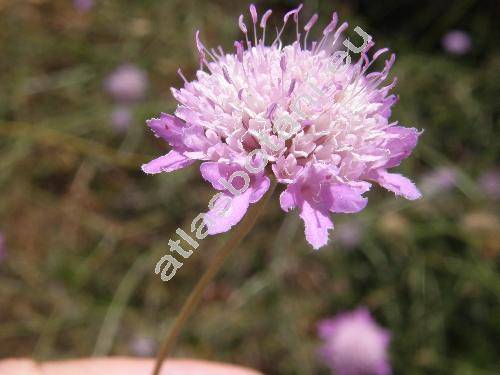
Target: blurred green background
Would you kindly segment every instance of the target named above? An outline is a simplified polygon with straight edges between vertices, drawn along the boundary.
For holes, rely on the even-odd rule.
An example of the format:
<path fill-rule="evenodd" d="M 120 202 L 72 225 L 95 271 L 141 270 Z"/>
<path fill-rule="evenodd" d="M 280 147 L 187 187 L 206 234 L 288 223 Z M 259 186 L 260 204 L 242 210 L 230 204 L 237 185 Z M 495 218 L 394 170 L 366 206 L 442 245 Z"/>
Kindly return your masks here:
<path fill-rule="evenodd" d="M 168 251 L 168 242 L 177 227 L 188 228 L 193 218 L 204 210 L 213 193 L 194 167 L 171 174 L 145 176 L 139 166 L 168 149 L 145 128 L 144 120 L 176 108 L 168 87 L 182 85 L 175 71 L 180 67 L 191 80 L 198 65 L 193 32 L 200 28 L 205 44 L 232 50 L 233 41 L 241 37 L 236 21 L 239 14 L 247 12 L 247 1 L 146 0 L 142 1 L 95 0 L 90 9 L 79 9 L 71 0 L 0 1 L 0 231 L 6 239 L 0 266 L 0 357 L 31 356 L 39 360 L 96 355 L 153 355 L 179 308 L 225 236 L 206 239 L 171 282 L 163 283 L 153 271 L 155 262 Z M 253 367 L 267 374 L 320 374 L 328 372 L 317 359 L 316 322 L 344 310 L 367 305 L 379 323 L 392 331 L 391 360 L 396 374 L 500 374 L 500 211 L 495 171 L 500 165 L 500 1 L 459 0 L 455 1 L 306 1 L 303 19 L 319 11 L 321 26 L 328 21 L 332 10 L 339 11 L 341 19 L 360 26 L 374 37 L 378 47 L 388 46 L 399 56 L 392 74 L 400 79 L 395 91 L 401 97 L 392 117 L 405 125 L 426 129 L 413 156 L 400 168 L 424 190 L 424 199 L 410 203 L 377 189 L 369 193 L 370 206 L 358 216 L 338 216 L 330 245 L 314 252 L 304 240 L 302 225 L 296 214 L 284 215 L 275 196 L 265 217 L 225 264 L 180 338 L 174 355 L 232 362 Z M 134 119 L 130 125 L 117 131 L 109 119 L 116 105 L 102 87 L 107 76 L 123 63 L 133 63 L 148 73 L 149 85 L 145 99 L 128 106 Z M 466 30 L 472 43 L 469 51 L 461 55 L 447 53 L 440 40 L 452 29 Z M 274 9 L 273 24 L 296 1 L 257 1 L 258 10 Z"/>

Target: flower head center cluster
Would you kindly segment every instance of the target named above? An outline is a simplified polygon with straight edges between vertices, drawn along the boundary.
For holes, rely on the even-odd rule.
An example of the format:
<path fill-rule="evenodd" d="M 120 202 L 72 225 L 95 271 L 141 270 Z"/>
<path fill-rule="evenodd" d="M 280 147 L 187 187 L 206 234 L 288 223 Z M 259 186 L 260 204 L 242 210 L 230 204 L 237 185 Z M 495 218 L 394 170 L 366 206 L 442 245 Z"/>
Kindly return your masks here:
<path fill-rule="evenodd" d="M 198 160 L 202 160 L 201 170 L 203 177 L 219 190 L 229 204 L 213 203 L 207 215 L 207 225 L 211 234 L 227 231 L 242 218 L 249 205 L 258 201 L 269 187 L 269 174 L 287 187 L 280 197 L 281 207 L 286 211 L 298 207 L 306 228 L 306 239 L 317 249 L 328 241 L 328 230 L 334 226 L 329 217 L 330 212 L 351 213 L 361 211 L 368 201 L 362 195 L 376 182 L 399 195 L 413 200 L 421 195 L 412 183 L 401 175 L 387 173 L 387 169 L 396 166 L 409 155 L 419 138 L 416 129 L 402 127 L 388 120 L 397 97 L 389 93 L 396 81 L 385 83 L 396 56 L 391 55 L 381 71 L 370 72 L 373 62 L 387 52 L 386 48 L 375 51 L 370 59 L 369 53 L 374 45 L 371 37 L 358 26 L 354 29 L 362 41 L 356 46 L 341 36 L 348 26 L 346 22 L 338 26 L 337 13 L 333 14 L 319 41 L 308 42 L 309 33 L 318 19 L 316 14 L 301 28 L 298 20 L 302 6 L 285 14 L 283 26 L 274 39 L 266 40 L 267 23 L 272 11 L 267 11 L 259 18 L 256 8 L 251 4 L 250 11 L 253 32 L 248 29 L 242 14 L 238 22 L 245 39 L 234 43 L 235 53 L 225 53 L 221 48 L 207 49 L 196 32 L 196 44 L 201 64 L 194 81 L 188 81 L 179 70 L 185 87 L 171 90 L 179 104 L 173 116 L 165 115 L 149 121 L 149 125 L 158 136 L 166 140 L 174 148 L 170 153 L 147 164 L 142 168 L 148 173 L 167 172 L 187 166 Z M 283 45 L 281 37 L 290 18 L 295 25 L 296 39 L 289 45 Z M 232 212 L 215 215 L 218 206 L 230 207 Z M 356 62 L 351 61 L 351 53 L 360 54 Z M 231 184 L 238 193 L 231 193 Z"/>

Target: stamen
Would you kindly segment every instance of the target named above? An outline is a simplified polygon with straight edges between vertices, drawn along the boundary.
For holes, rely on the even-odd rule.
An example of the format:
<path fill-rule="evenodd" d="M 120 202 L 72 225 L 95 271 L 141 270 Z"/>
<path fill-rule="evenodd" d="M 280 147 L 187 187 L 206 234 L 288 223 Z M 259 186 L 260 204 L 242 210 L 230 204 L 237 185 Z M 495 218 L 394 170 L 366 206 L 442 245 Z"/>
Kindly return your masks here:
<path fill-rule="evenodd" d="M 255 25 L 257 23 L 257 19 L 258 19 L 256 8 L 254 4 L 250 4 L 250 11 L 252 19 L 252 21 Z"/>
<path fill-rule="evenodd" d="M 390 50 L 387 48 L 383 48 L 378 50 L 377 50 L 373 56 L 372 60 L 376 60 L 379 56 L 385 53 Z"/>
<path fill-rule="evenodd" d="M 258 18 L 257 12 L 256 8 L 254 4 L 251 4 L 250 7 L 250 11 L 252 19 L 253 25 L 254 36 L 255 46 L 257 46 L 257 36 L 256 25 Z"/>
<path fill-rule="evenodd" d="M 262 43 L 265 44 L 266 26 L 268 18 L 271 16 L 272 12 L 272 10 L 267 10 L 262 17 L 260 24 L 260 26 L 263 30 L 263 32 Z"/>
<path fill-rule="evenodd" d="M 243 63 L 243 47 L 241 43 L 237 41 L 234 44 L 234 45 L 236 49 L 237 58 L 240 63 Z"/>
<path fill-rule="evenodd" d="M 300 41 L 299 26 L 299 13 L 303 6 L 301 3 L 297 9 L 297 10 L 293 16 L 294 21 L 296 24 L 296 31 L 297 41 L 301 42 Z"/>
<path fill-rule="evenodd" d="M 286 59 L 285 55 L 282 55 L 280 59 L 280 67 L 283 72 L 286 71 Z"/>
<path fill-rule="evenodd" d="M 338 16 L 336 12 L 335 11 L 332 15 L 332 19 L 331 21 L 326 27 L 323 32 L 324 37 L 325 36 L 330 33 L 334 30 L 337 24 L 338 20 Z"/>
<path fill-rule="evenodd" d="M 208 68 L 208 64 L 206 60 L 205 50 L 203 45 L 200 40 L 199 36 L 200 32 L 198 29 L 195 34 L 195 40 L 197 49 L 199 54 L 200 62 L 200 69 L 203 69 L 203 64 L 207 65 Z"/>
<path fill-rule="evenodd" d="M 177 71 L 178 75 L 182 78 L 185 84 L 189 83 L 188 82 L 181 69 L 179 68 Z"/>
<path fill-rule="evenodd" d="M 275 39 L 272 44 L 273 45 L 278 41 L 280 40 L 281 34 L 282 34 L 284 30 L 289 17 L 300 11 L 303 5 L 304 4 L 300 4 L 299 7 L 286 13 L 283 19 L 284 24 L 283 24 L 282 28 Z"/>
<path fill-rule="evenodd" d="M 265 117 L 268 118 L 270 120 L 272 120 L 273 117 L 277 107 L 277 103 L 272 103 L 268 108 Z"/>
<path fill-rule="evenodd" d="M 327 25 L 323 31 L 323 36 L 322 38 L 313 51 L 316 53 L 321 49 L 329 34 L 334 30 L 335 30 L 338 20 L 338 16 L 336 12 L 332 12 L 332 19 L 328 25 Z"/>
<path fill-rule="evenodd" d="M 348 27 L 348 23 L 346 22 L 344 22 L 336 31 L 334 35 L 334 42 L 331 44 L 335 44 L 339 37 Z"/>
<path fill-rule="evenodd" d="M 223 65 L 222 69 L 224 78 L 225 78 L 228 83 L 232 84 L 232 81 L 229 75 L 229 73 L 225 65 L 224 67 Z"/>
<path fill-rule="evenodd" d="M 309 32 L 316 22 L 317 22 L 318 18 L 318 13 L 314 14 L 305 26 L 304 29 L 306 32 L 306 34 L 304 40 L 304 49 L 307 49 L 307 39 Z"/>
<path fill-rule="evenodd" d="M 241 14 L 239 17 L 238 22 L 239 27 L 241 31 L 245 34 L 245 36 L 248 48 L 250 48 L 250 41 L 249 43 L 247 28 L 243 20 L 244 18 L 245 17 Z"/>
<path fill-rule="evenodd" d="M 290 97 L 295 87 L 296 83 L 296 79 L 292 79 L 287 95 L 289 97 Z"/>

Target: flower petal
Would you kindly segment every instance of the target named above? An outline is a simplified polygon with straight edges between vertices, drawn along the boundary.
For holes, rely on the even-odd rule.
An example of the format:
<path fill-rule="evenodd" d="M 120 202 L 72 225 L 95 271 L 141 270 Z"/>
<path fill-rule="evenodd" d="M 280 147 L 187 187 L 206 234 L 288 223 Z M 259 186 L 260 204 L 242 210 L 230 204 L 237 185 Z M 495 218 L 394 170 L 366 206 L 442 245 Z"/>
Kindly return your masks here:
<path fill-rule="evenodd" d="M 215 162 L 205 162 L 200 165 L 200 171 L 204 179 L 212 184 L 213 187 L 217 190 L 225 190 L 225 187 L 221 184 L 219 180 L 223 177 L 220 172 L 219 167 L 219 163 Z"/>
<path fill-rule="evenodd" d="M 250 203 L 255 203 L 259 201 L 268 190 L 270 186 L 270 181 L 268 177 L 264 175 L 257 176 L 253 175 L 255 180 L 248 189 L 251 190 L 250 201 Z"/>
<path fill-rule="evenodd" d="M 171 172 L 188 166 L 194 163 L 195 160 L 190 159 L 175 150 L 171 150 L 168 154 L 162 156 L 142 165 L 142 169 L 145 173 L 150 174 L 154 174 L 164 172 Z"/>
<path fill-rule="evenodd" d="M 409 156 L 416 145 L 420 134 L 416 128 L 408 128 L 400 126 L 391 126 L 387 131 L 387 133 L 395 136 L 387 142 L 386 147 L 390 152 L 391 157 L 384 166 L 386 168 L 391 168 L 399 165 L 401 162 L 403 160 Z"/>
<path fill-rule="evenodd" d="M 303 201 L 301 209 L 300 216 L 304 222 L 305 226 L 305 232 L 306 240 L 311 244 L 314 249 L 318 249 L 327 244 L 328 240 L 328 230 L 333 228 L 333 224 L 331 220 L 328 216 L 328 211 L 326 213 L 312 207 L 308 201 Z"/>
<path fill-rule="evenodd" d="M 294 190 L 294 186 L 290 185 L 289 187 L 280 194 L 280 205 L 282 209 L 286 212 L 287 212 L 296 207 L 297 207 L 297 202 L 295 198 Z"/>
<path fill-rule="evenodd" d="M 208 228 L 208 233 L 212 235 L 225 232 L 231 229 L 235 225 L 240 222 L 248 209 L 250 201 L 251 189 L 247 189 L 244 193 L 238 196 L 232 196 L 228 193 L 222 193 L 213 206 L 207 213 L 205 217 L 205 222 Z"/>
<path fill-rule="evenodd" d="M 155 136 L 163 139 L 169 143 L 172 147 L 181 148 L 185 147 L 182 138 L 182 130 L 185 125 L 181 120 L 174 116 L 168 114 L 162 113 L 159 118 L 153 118 L 147 121 L 147 124 L 151 129 L 154 132 Z"/>
<path fill-rule="evenodd" d="M 378 171 L 378 176 L 374 179 L 383 187 L 399 196 L 402 196 L 407 199 L 411 200 L 415 200 L 421 198 L 421 194 L 420 192 L 413 182 L 412 182 L 407 178 L 399 174 L 391 173 L 386 172 L 388 171 Z"/>
<path fill-rule="evenodd" d="M 355 213 L 360 211 L 364 209 L 368 203 L 368 199 L 361 195 L 367 190 L 364 188 L 360 188 L 351 186 L 344 184 L 335 184 L 330 186 L 330 190 L 332 197 L 332 204 L 330 208 L 331 211 L 337 213 Z"/>

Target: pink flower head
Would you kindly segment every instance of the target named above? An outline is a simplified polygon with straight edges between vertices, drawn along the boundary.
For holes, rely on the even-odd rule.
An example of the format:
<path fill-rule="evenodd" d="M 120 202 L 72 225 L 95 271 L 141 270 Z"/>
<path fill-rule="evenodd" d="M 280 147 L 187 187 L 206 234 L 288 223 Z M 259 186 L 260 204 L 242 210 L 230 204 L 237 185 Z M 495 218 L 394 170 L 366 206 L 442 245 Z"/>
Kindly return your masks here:
<path fill-rule="evenodd" d="M 334 318 L 321 321 L 318 325 L 318 333 L 324 344 L 319 351 L 322 359 L 337 375 L 361 375 L 365 374 L 382 375 L 387 375 L 391 373 L 388 355 L 388 348 L 390 340 L 390 333 L 375 322 L 367 309 L 359 307 L 357 310 L 340 314 Z"/>
<path fill-rule="evenodd" d="M 148 87 L 148 78 L 144 71 L 134 65 L 128 64 L 124 64 L 119 67 L 107 77 L 104 83 L 105 90 L 117 101 L 122 102 L 132 102 L 137 101 L 143 98 Z"/>
<path fill-rule="evenodd" d="M 336 233 L 335 240 L 342 246 L 347 249 L 351 249 L 357 247 L 361 243 L 363 236 L 363 230 L 364 224 L 360 221 L 351 221 L 347 222 L 344 222 L 336 226 Z"/>
<path fill-rule="evenodd" d="M 156 351 L 156 346 L 155 341 L 151 338 L 147 336 L 135 336 L 129 343 L 129 350 L 132 355 L 140 357 L 152 357 Z"/>
<path fill-rule="evenodd" d="M 457 55 L 461 55 L 465 54 L 470 51 L 471 47 L 471 41 L 470 37 L 466 32 L 459 30 L 452 30 L 445 34 L 442 39 L 442 45 L 446 52 Z"/>
<path fill-rule="evenodd" d="M 126 106 L 117 106 L 111 113 L 110 119 L 113 127 L 116 131 L 121 132 L 125 131 L 128 128 L 132 121 L 132 114 L 130 109 Z"/>
<path fill-rule="evenodd" d="M 479 178 L 479 184 L 482 191 L 490 198 L 494 200 L 500 200 L 500 169 L 492 169 L 483 173 Z"/>
<path fill-rule="evenodd" d="M 74 7 L 79 11 L 84 12 L 86 12 L 90 10 L 94 5 L 94 1 L 92 0 L 73 0 Z"/>
<path fill-rule="evenodd" d="M 420 184 L 421 190 L 427 195 L 433 195 L 446 192 L 456 186 L 457 180 L 457 173 L 454 168 L 446 167 L 438 167 L 438 168 L 424 175 Z"/>
<path fill-rule="evenodd" d="M 286 187 L 279 199 L 283 210 L 297 209 L 305 225 L 306 238 L 315 249 L 327 244 L 329 230 L 333 228 L 330 213 L 355 213 L 366 207 L 367 199 L 363 196 L 374 182 L 406 199 L 417 199 L 421 194 L 411 181 L 401 175 L 387 172 L 389 168 L 396 167 L 412 152 L 420 134 L 415 128 L 406 128 L 388 120 L 397 96 L 388 93 L 396 83 L 384 84 L 395 59 L 394 54 L 389 57 L 381 71 L 369 71 L 373 61 L 388 51 L 384 48 L 376 51 L 370 59 L 369 52 L 374 45 L 371 37 L 358 27 L 354 29 L 362 39 L 357 46 L 346 40 L 342 43 L 351 52 L 347 54 L 341 43 L 347 22 L 337 27 L 338 16 L 334 12 L 319 41 L 309 42 L 308 35 L 318 18 L 315 14 L 301 30 L 299 23 L 300 6 L 284 15 L 284 24 L 276 38 L 266 38 L 266 30 L 271 11 L 266 11 L 260 19 L 255 6 L 250 7 L 252 27 L 247 27 L 244 16 L 239 17 L 238 24 L 244 36 L 244 41 L 235 41 L 235 53 L 225 53 L 220 47 L 216 50 L 206 48 L 196 32 L 196 41 L 200 62 L 195 81 L 188 81 L 179 70 L 185 87 L 171 90 L 179 104 L 174 115 L 163 114 L 147 123 L 156 135 L 169 143 L 172 149 L 169 153 L 143 165 L 145 173 L 170 172 L 201 161 L 202 176 L 222 193 L 209 207 L 210 233 L 226 231 L 241 220 L 249 205 L 259 200 L 268 188 L 270 175 Z M 289 20 L 296 24 L 296 42 L 284 46 L 280 38 Z M 235 194 L 219 181 L 228 177 L 229 171 L 239 174 L 241 189 Z M 248 181 L 241 181 L 241 173 L 249 173 Z M 351 61 L 356 52 L 360 55 L 356 61 Z"/>

